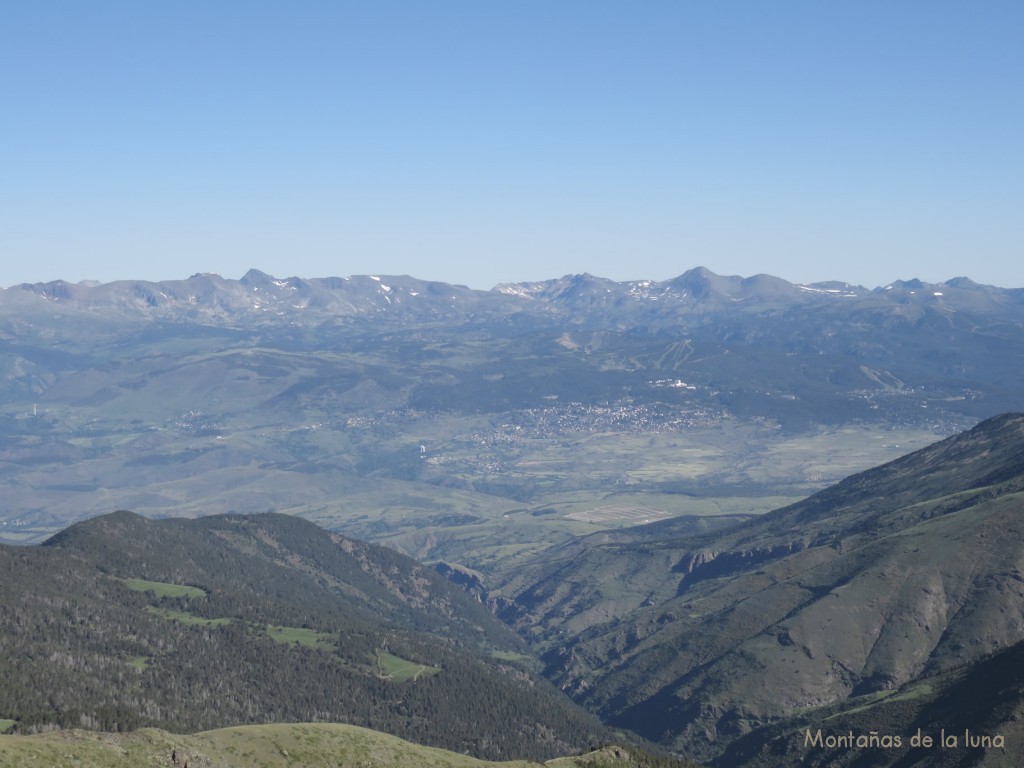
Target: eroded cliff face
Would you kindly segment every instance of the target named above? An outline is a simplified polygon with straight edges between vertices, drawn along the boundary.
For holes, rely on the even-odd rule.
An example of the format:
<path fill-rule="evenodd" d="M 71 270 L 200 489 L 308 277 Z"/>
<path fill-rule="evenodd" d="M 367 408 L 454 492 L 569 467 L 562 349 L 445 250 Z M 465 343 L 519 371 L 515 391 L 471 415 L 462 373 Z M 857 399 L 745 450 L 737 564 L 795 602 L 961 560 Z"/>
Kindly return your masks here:
<path fill-rule="evenodd" d="M 678 594 L 682 594 L 699 581 L 721 577 L 743 572 L 804 550 L 810 545 L 806 538 L 785 544 L 728 551 L 719 551 L 708 549 L 686 553 L 673 568 L 673 572 L 682 573 L 683 577 L 679 583 Z"/>
<path fill-rule="evenodd" d="M 509 598 L 490 595 L 484 584 L 482 574 L 460 565 L 444 562 L 438 562 L 434 567 L 435 571 L 473 596 L 479 602 L 484 605 L 496 616 L 506 623 L 514 626 L 525 614 L 524 608 Z"/>

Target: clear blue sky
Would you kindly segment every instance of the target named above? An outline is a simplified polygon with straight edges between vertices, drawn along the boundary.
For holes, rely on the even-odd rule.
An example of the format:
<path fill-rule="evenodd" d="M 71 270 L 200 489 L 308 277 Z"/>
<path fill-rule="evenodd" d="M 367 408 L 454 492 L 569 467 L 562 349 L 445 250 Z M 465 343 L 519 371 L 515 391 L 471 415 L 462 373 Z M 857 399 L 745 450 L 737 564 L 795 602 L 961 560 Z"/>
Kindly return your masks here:
<path fill-rule="evenodd" d="M 170 279 L 202 271 L 238 278 L 251 266 L 281 277 L 401 273 L 488 289 L 497 282 L 544 279 L 584 271 L 615 279 L 667 279 L 699 264 L 723 274 L 771 273 L 795 282 L 837 279 L 873 287 L 902 277 L 938 281 L 960 275 L 1010 288 L 1024 285 L 1024 2 L 826 1 L 445 0 L 340 2 L 228 0 L 10 0 L 0 22 L 0 286 L 55 279 Z"/>

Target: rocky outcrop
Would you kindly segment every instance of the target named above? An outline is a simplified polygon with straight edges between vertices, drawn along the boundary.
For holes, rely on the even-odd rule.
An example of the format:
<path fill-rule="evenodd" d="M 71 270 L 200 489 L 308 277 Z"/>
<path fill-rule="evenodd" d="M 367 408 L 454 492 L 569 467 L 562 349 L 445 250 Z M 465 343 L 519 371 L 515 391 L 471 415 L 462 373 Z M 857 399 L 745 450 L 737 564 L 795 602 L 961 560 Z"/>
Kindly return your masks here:
<path fill-rule="evenodd" d="M 772 561 L 803 551 L 808 545 L 806 541 L 799 540 L 784 544 L 733 551 L 702 550 L 685 554 L 673 568 L 673 572 L 684 574 L 679 586 L 678 594 L 682 593 L 699 581 L 740 573 Z"/>

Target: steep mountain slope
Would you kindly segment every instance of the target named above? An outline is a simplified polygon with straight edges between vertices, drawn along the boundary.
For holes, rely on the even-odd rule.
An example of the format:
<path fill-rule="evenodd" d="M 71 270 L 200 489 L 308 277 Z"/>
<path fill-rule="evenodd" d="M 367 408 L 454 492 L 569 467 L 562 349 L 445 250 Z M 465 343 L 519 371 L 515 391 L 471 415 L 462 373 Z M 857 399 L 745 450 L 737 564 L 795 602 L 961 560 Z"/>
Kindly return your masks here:
<path fill-rule="evenodd" d="M 1024 643 L 1020 643 L 959 669 L 913 682 L 903 688 L 852 699 L 830 706 L 804 711 L 769 727 L 761 728 L 735 740 L 712 764 L 724 768 L 781 768 L 795 764 L 825 768 L 848 766 L 951 768 L 975 766 L 986 768 L 1015 768 L 1020 764 L 1024 733 Z M 876 734 L 876 744 L 872 744 L 871 734 Z M 883 747 L 880 737 L 888 737 Z"/>
<path fill-rule="evenodd" d="M 520 614 L 505 613 L 546 652 L 549 676 L 609 722 L 636 729 L 649 738 L 711 754 L 732 739 L 801 708 L 819 707 L 854 696 L 895 689 L 917 679 L 962 667 L 1024 638 L 1024 418 L 1015 413 L 987 420 L 972 430 L 845 481 L 804 501 L 718 533 L 678 536 L 672 520 L 616 534 L 610 543 L 582 543 L 549 574 L 529 583 L 544 568 L 541 556 L 501 592 L 515 601 Z"/>
<path fill-rule="evenodd" d="M 232 724 L 289 721 L 339 721 L 368 726 L 421 742 L 489 758 L 546 757 L 571 752 L 614 736 L 532 671 L 519 641 L 478 602 L 428 569 L 393 551 L 331 534 L 301 519 L 280 515 L 149 521 L 131 513 L 121 512 L 76 524 L 39 547 L 0 547 L 0 718 L 15 720 L 19 733 L 60 725 L 118 730 L 149 724 L 189 731 Z"/>

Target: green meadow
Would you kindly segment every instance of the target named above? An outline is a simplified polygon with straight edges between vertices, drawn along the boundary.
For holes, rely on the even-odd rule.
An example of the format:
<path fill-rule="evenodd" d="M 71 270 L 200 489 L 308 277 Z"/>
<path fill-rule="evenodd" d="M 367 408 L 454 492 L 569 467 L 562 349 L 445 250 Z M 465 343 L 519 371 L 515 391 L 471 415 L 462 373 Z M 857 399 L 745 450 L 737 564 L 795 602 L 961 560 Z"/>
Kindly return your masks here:
<path fill-rule="evenodd" d="M 557 758 L 543 763 L 524 760 L 488 761 L 436 748 L 418 745 L 381 732 L 344 724 L 308 723 L 232 727 L 188 735 L 147 728 L 124 734 L 73 730 L 26 736 L 0 735 L 0 766 L 45 766 L 49 768 L 134 768 L 171 765 L 172 752 L 179 763 L 202 768 L 336 768 L 349 765 L 361 768 L 570 768 L 637 768 L 651 764 L 643 753 L 631 755 L 628 750 L 612 746 L 577 756 Z"/>
<path fill-rule="evenodd" d="M 235 727 L 189 735 L 172 734 L 158 729 L 143 729 L 127 734 L 113 734 L 79 731 L 66 731 L 27 736 L 0 736 L 0 766 L 38 765 L 50 768 L 132 768 L 171 765 L 172 751 L 181 765 L 227 768 L 336 768 L 340 766 L 361 766 L 365 768 L 523 768 L 540 765 L 526 761 L 488 762 L 438 749 L 416 745 L 382 733 L 341 724 L 291 724 Z"/>
<path fill-rule="evenodd" d="M 377 651 L 377 658 L 378 670 L 383 677 L 394 682 L 414 681 L 423 676 L 429 676 L 437 674 L 442 670 L 438 667 L 425 665 L 410 661 L 383 651 Z"/>
<path fill-rule="evenodd" d="M 265 630 L 268 637 L 280 643 L 289 645 L 296 644 L 306 647 L 327 649 L 333 647 L 335 638 L 331 634 L 304 628 L 281 626 L 268 626 Z"/>
<path fill-rule="evenodd" d="M 130 589 L 142 592 L 154 592 L 158 598 L 169 597 L 173 598 L 182 597 L 206 597 L 206 591 L 197 587 L 133 578 L 120 579 Z"/>

